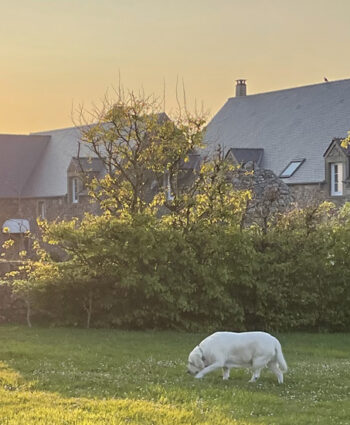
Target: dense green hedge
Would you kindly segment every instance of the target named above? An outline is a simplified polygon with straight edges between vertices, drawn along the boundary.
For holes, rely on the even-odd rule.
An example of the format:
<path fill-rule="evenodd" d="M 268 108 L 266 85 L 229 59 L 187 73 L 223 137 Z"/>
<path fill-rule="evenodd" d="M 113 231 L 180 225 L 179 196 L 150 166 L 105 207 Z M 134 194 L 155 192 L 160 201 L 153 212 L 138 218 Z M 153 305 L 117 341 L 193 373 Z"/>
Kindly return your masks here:
<path fill-rule="evenodd" d="M 217 329 L 311 330 L 338 331 L 350 330 L 350 219 L 346 208 L 339 213 L 323 206 L 316 209 L 296 210 L 282 217 L 265 231 L 256 226 L 245 229 L 237 227 L 217 224 L 193 226 L 190 231 L 179 228 L 159 225 L 159 221 L 143 219 L 128 222 L 112 217 L 91 217 L 80 223 L 59 223 L 46 229 L 46 240 L 65 246 L 66 257 L 61 261 L 45 260 L 37 270 L 34 277 L 40 284 L 31 286 L 29 291 L 34 320 L 60 325 L 132 328 L 170 328 L 207 331 Z"/>

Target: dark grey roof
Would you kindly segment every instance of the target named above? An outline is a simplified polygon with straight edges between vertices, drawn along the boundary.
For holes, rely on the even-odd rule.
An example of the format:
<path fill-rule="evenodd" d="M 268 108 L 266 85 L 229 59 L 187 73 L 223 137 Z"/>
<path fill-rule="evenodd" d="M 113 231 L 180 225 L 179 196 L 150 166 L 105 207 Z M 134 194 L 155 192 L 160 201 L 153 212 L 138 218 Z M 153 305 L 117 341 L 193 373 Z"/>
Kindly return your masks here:
<path fill-rule="evenodd" d="M 315 183 L 325 181 L 325 171 L 323 155 L 334 137 L 345 137 L 350 129 L 350 79 L 342 80 L 254 95 L 242 96 L 229 99 L 210 122 L 207 128 L 205 139 L 212 152 L 219 143 L 226 152 L 232 148 L 265 149 L 261 167 L 271 169 L 277 176 L 293 160 L 305 158 L 304 164 L 290 178 L 285 179 L 286 183 Z"/>
<path fill-rule="evenodd" d="M 94 173 L 98 174 L 102 173 L 106 170 L 103 161 L 99 158 L 92 158 L 88 157 L 80 158 L 79 159 L 75 157 L 76 158 L 72 158 L 71 162 L 68 168 L 68 171 L 78 172 L 78 173 L 82 171 L 88 173 Z"/>
<path fill-rule="evenodd" d="M 330 144 L 327 148 L 323 155 L 325 157 L 327 156 L 332 147 L 336 144 L 346 156 L 350 156 L 350 146 L 349 144 L 346 148 L 342 147 L 342 143 L 343 139 L 341 138 L 333 138 L 332 142 Z"/>
<path fill-rule="evenodd" d="M 41 159 L 25 189 L 25 195 L 29 197 L 58 197 L 67 195 L 67 171 L 73 157 L 76 157 L 79 151 L 79 143 L 81 132 L 81 128 L 77 127 L 68 128 L 49 131 L 39 134 L 44 135 L 51 136 L 50 141 Z M 82 143 L 80 151 L 80 155 L 84 157 L 90 156 L 91 152 Z"/>
<path fill-rule="evenodd" d="M 15 198 L 22 197 L 25 192 L 25 188 L 41 157 L 50 139 L 50 136 L 29 135 L 12 135 L 0 134 L 0 197 L 9 198 Z"/>
<path fill-rule="evenodd" d="M 231 153 L 239 164 L 250 162 L 253 162 L 260 166 L 263 158 L 264 149 L 257 149 L 235 148 L 231 148 L 227 154 Z"/>
<path fill-rule="evenodd" d="M 200 158 L 201 158 L 200 154 L 198 154 L 192 153 L 188 155 L 188 161 L 181 161 L 180 168 L 183 170 L 198 170 L 199 168 L 200 162 Z"/>

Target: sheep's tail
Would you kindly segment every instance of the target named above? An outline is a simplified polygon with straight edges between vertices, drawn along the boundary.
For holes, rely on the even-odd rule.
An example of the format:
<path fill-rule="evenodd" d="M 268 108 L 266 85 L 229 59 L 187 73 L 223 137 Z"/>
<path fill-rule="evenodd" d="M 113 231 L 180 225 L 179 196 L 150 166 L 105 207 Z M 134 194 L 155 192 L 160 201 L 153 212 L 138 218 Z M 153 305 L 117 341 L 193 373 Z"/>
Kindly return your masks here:
<path fill-rule="evenodd" d="M 275 347 L 276 353 L 276 358 L 279 365 L 280 369 L 282 372 L 286 372 L 288 369 L 288 367 L 282 352 L 281 344 L 277 341 L 276 348 Z"/>

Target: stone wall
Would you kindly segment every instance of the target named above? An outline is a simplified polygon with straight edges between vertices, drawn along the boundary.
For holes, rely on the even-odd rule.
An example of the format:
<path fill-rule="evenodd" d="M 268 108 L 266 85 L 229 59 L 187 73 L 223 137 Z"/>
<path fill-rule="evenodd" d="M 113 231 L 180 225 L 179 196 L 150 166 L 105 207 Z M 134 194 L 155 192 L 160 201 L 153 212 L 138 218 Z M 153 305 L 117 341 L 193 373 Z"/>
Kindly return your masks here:
<path fill-rule="evenodd" d="M 247 204 L 246 216 L 244 220 L 244 224 L 258 223 L 259 225 L 266 226 L 269 219 L 279 213 L 285 212 L 293 206 L 294 198 L 288 185 L 285 184 L 283 180 L 279 178 L 270 170 L 260 168 L 252 163 L 248 163 L 243 167 L 239 168 L 232 173 L 231 180 L 236 189 L 248 190 L 252 190 L 252 200 Z"/>
<path fill-rule="evenodd" d="M 85 212 L 89 212 L 95 214 L 99 213 L 99 206 L 95 203 L 91 203 L 89 196 L 81 196 L 78 203 L 74 203 L 68 202 L 67 197 L 63 196 L 64 197 L 48 198 L 12 199 L 0 199 L 0 221 L 1 229 L 4 222 L 9 219 L 14 219 L 23 218 L 29 221 L 31 234 L 37 234 L 39 230 L 37 223 L 37 218 L 40 217 L 39 202 L 44 202 L 45 208 L 45 218 L 49 221 L 64 219 L 68 220 L 74 217 L 82 218 Z M 15 245 L 5 253 L 7 258 L 16 258 L 19 251 L 24 250 L 31 251 L 31 242 L 25 234 L 8 234 L 0 231 L 0 253 L 5 252 L 1 247 L 5 240 L 12 239 L 15 241 Z"/>
<path fill-rule="evenodd" d="M 324 201 L 332 202 L 338 207 L 342 206 L 346 202 L 350 202 L 350 191 L 348 187 L 348 183 L 344 183 L 344 196 L 331 196 L 329 186 L 327 183 L 320 183 L 318 184 L 300 184 L 290 185 L 290 190 L 293 197 L 296 205 L 301 208 L 309 205 L 318 204 Z"/>
<path fill-rule="evenodd" d="M 296 207 L 303 208 L 309 205 L 315 205 L 325 201 L 333 202 L 337 206 L 341 206 L 345 202 L 350 201 L 350 184 L 344 182 L 344 196 L 331 196 L 329 186 L 326 182 L 314 184 L 299 184 L 287 185 L 284 180 L 279 178 L 270 170 L 259 168 L 251 163 L 247 163 L 245 166 L 235 171 L 231 179 L 233 183 L 237 188 L 248 189 L 252 190 L 253 198 L 249 203 L 247 210 L 247 223 L 257 222 L 264 225 L 271 217 L 277 213 L 282 213 L 292 208 Z"/>
<path fill-rule="evenodd" d="M 328 187 L 324 184 L 295 184 L 289 186 L 294 199 L 296 205 L 301 208 L 311 204 L 318 204 L 324 201 L 333 201 L 329 195 Z"/>

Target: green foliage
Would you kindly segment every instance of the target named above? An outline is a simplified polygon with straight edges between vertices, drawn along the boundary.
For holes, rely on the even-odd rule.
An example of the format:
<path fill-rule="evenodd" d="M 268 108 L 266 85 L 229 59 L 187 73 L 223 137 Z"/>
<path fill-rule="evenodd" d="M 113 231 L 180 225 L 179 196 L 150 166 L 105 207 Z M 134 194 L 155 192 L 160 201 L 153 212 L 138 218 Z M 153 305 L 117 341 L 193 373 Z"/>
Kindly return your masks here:
<path fill-rule="evenodd" d="M 171 204 L 167 203 L 166 204 L 171 212 L 163 217 L 164 224 L 181 227 L 190 230 L 199 225 L 205 226 L 218 224 L 232 226 L 239 226 L 242 222 L 247 203 L 251 198 L 251 192 L 248 190 L 237 190 L 233 188 L 230 177 L 238 167 L 221 158 L 217 158 L 203 163 L 199 170 L 195 175 L 194 180 L 192 185 L 185 188 L 172 200 Z"/>
<path fill-rule="evenodd" d="M 227 328 L 239 330 L 256 329 L 292 330 L 296 329 L 331 330 L 348 330 L 350 321 L 350 272 L 347 262 L 350 252 L 350 205 L 345 205 L 339 212 L 329 203 L 316 207 L 293 211 L 280 217 L 266 232 L 258 227 L 242 229 L 234 222 L 229 225 L 223 221 L 211 222 L 200 220 L 189 228 L 175 225 L 171 221 L 145 214 L 134 215 L 132 219 L 112 216 L 108 212 L 98 217 L 87 214 L 82 221 L 75 220 L 41 224 L 44 234 L 44 242 L 62 250 L 61 260 L 52 259 L 45 250 L 37 249 L 38 257 L 35 261 L 24 257 L 18 271 L 10 273 L 5 280 L 24 301 L 28 302 L 36 320 L 48 320 L 55 324 L 103 327 L 138 328 L 172 328 L 194 330 Z"/>
<path fill-rule="evenodd" d="M 348 136 L 342 140 L 341 145 L 344 149 L 348 148 L 348 147 L 350 143 L 350 130 L 348 133 Z"/>
<path fill-rule="evenodd" d="M 200 222 L 188 231 L 147 215 L 135 215 L 131 221 L 105 214 L 99 217 L 87 215 L 84 220 L 44 224 L 44 241 L 64 249 L 64 260 L 54 261 L 47 255 L 21 266 L 21 272 L 25 271 L 25 277 L 11 274 L 13 289 L 24 297 L 29 297 L 37 312 L 36 317 L 51 321 L 55 324 L 132 328 L 173 328 L 193 330 L 227 328 L 239 330 L 250 329 L 267 329 L 284 330 L 303 329 L 326 330 L 348 330 L 350 320 L 350 274 L 348 266 L 350 239 L 350 217 L 348 204 L 338 212 L 330 205 L 324 204 L 318 207 L 293 211 L 283 216 L 265 233 L 257 228 L 241 229 L 236 225 Z"/>
<path fill-rule="evenodd" d="M 350 297 L 349 273 L 345 258 L 348 253 L 350 238 L 349 228 L 344 217 L 344 212 L 349 209 L 347 205 L 340 211 L 335 211 L 334 204 L 324 203 L 318 206 L 306 208 L 302 210 L 295 209 L 288 214 L 282 215 L 276 225 L 271 227 L 266 235 L 258 235 L 255 239 L 257 250 L 256 293 L 257 303 L 256 307 L 258 323 L 263 327 L 267 327 L 275 329 L 308 329 L 325 330 L 348 329 L 350 325 L 350 317 L 349 313 Z"/>

